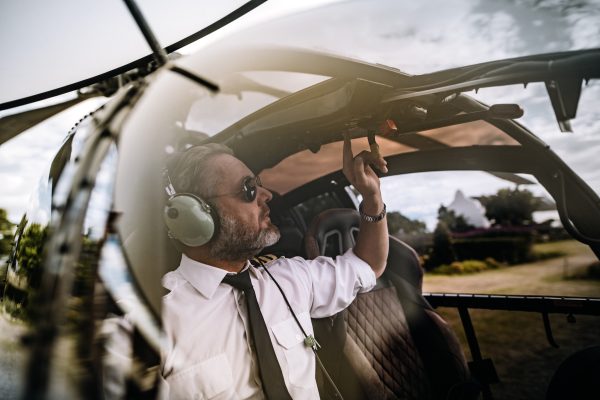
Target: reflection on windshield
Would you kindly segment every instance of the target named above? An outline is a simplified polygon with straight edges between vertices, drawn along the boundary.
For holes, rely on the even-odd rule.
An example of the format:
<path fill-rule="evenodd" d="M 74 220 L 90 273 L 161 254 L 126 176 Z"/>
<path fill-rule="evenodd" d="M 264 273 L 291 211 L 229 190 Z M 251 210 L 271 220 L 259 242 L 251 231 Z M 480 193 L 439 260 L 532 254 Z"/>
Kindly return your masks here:
<path fill-rule="evenodd" d="M 267 94 L 250 92 L 242 93 L 238 95 L 229 95 L 221 94 L 216 97 L 204 97 L 197 100 L 192 104 L 188 115 L 185 124 L 186 129 L 207 134 L 208 136 L 212 136 L 228 127 L 234 122 L 251 113 L 277 100 L 277 98 Z"/>
<path fill-rule="evenodd" d="M 220 92 L 218 96 L 207 95 L 200 97 L 192 103 L 185 124 L 186 129 L 206 134 L 212 136 L 227 128 L 248 115 L 284 97 L 318 83 L 328 78 L 323 76 L 294 72 L 272 71 L 250 71 L 242 73 L 233 73 L 223 78 L 220 82 Z"/>

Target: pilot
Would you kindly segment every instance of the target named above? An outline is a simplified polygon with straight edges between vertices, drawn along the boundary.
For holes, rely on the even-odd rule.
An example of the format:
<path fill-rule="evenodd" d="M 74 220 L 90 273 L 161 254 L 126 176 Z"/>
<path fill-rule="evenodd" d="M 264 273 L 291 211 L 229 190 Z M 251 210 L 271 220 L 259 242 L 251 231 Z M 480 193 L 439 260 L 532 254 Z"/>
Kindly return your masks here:
<path fill-rule="evenodd" d="M 311 319 L 331 316 L 349 306 L 359 292 L 369 291 L 385 268 L 388 251 L 388 232 L 379 179 L 373 168 L 387 172 L 386 161 L 376 153 L 364 151 L 353 157 L 350 139 L 345 137 L 343 154 L 343 171 L 348 180 L 362 196 L 360 232 L 354 248 L 335 258 L 324 257 L 308 260 L 299 257 L 275 259 L 267 262 L 249 262 L 264 248 L 278 242 L 280 232 L 270 219 L 269 203 L 273 194 L 262 186 L 259 178 L 225 146 L 215 144 L 193 147 L 177 156 L 168 171 L 170 197 L 164 214 L 170 236 L 182 244 L 183 253 L 179 267 L 163 276 L 163 285 L 169 292 L 163 297 L 163 321 L 166 337 L 161 371 L 164 397 L 174 399 L 319 399 L 315 373 L 316 363 L 313 351 L 318 345 L 312 335 Z M 197 232 L 189 224 L 190 219 L 206 225 Z"/>

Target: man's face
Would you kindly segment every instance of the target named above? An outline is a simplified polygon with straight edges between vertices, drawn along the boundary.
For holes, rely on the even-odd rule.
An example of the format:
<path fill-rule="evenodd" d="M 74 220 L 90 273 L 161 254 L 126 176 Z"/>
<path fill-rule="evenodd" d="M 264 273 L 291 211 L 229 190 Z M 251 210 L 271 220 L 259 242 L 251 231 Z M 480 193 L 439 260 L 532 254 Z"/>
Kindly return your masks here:
<path fill-rule="evenodd" d="M 268 190 L 257 186 L 256 198 L 249 202 L 245 199 L 242 189 L 244 178 L 254 175 L 239 159 L 229 155 L 223 154 L 214 158 L 215 172 L 219 178 L 218 183 L 213 190 L 213 196 L 217 196 L 211 202 L 216 208 L 219 220 L 219 226 L 216 237 L 209 243 L 211 255 L 216 258 L 224 260 L 241 260 L 250 258 L 259 253 L 264 247 L 274 244 L 279 240 L 280 234 L 278 229 L 271 221 L 269 215 L 270 211 L 267 204 L 273 196 Z"/>

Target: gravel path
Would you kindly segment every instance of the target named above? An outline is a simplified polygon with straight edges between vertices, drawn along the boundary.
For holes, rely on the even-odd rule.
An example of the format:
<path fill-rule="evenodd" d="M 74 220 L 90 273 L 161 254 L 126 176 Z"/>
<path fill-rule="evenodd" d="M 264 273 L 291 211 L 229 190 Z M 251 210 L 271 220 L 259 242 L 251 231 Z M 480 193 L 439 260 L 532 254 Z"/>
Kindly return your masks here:
<path fill-rule="evenodd" d="M 7 400 L 20 399 L 20 388 L 22 388 L 22 379 L 26 360 L 20 342 L 20 338 L 27 328 L 19 321 L 14 321 L 3 312 L 0 311 L 0 399 Z"/>
<path fill-rule="evenodd" d="M 583 271 L 591 263 L 598 260 L 593 252 L 585 245 L 566 243 L 572 253 L 566 256 L 533 263 L 502 268 L 469 275 L 438 275 L 426 274 L 424 279 L 423 292 L 474 293 L 538 295 L 565 296 L 587 296 L 600 297 L 600 281 L 573 279 L 565 279 Z"/>

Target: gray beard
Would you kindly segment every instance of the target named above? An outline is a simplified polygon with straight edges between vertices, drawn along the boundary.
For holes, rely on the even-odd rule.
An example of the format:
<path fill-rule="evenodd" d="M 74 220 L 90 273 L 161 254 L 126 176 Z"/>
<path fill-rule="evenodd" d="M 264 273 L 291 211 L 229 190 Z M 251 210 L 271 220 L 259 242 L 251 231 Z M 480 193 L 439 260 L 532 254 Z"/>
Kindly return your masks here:
<path fill-rule="evenodd" d="M 236 261 L 249 259 L 253 257 L 266 247 L 274 244 L 280 239 L 280 233 L 278 228 L 272 224 L 267 228 L 257 233 L 253 231 L 248 225 L 244 225 L 230 216 L 219 213 L 219 224 L 217 236 L 213 240 L 209 251 L 211 256 L 216 259 L 231 261 Z"/>

